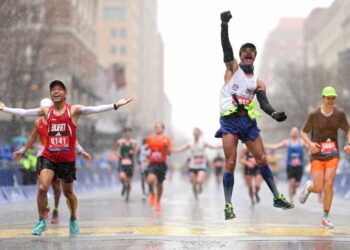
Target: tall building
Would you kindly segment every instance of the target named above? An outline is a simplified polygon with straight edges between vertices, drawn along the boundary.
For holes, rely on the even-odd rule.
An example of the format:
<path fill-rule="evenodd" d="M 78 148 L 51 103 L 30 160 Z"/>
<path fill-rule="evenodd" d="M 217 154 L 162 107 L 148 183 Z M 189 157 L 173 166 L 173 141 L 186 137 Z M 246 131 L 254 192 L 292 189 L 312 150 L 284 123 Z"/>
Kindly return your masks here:
<path fill-rule="evenodd" d="M 94 104 L 99 100 L 99 96 L 95 93 L 94 88 L 97 78 L 96 36 L 96 18 L 97 0 L 86 1 L 82 0 L 33 0 L 29 1 L 23 0 L 12 1 L 4 0 L 0 3 L 0 80 L 0 93 L 4 102 L 10 106 L 23 107 L 37 107 L 40 99 L 48 96 L 48 83 L 55 79 L 60 79 L 66 83 L 69 93 L 69 101 L 73 103 Z M 0 118 L 6 121 L 11 119 L 10 115 L 5 115 Z M 94 126 L 89 121 L 85 126 Z"/>
<path fill-rule="evenodd" d="M 156 120 L 164 120 L 166 112 L 164 102 L 165 95 L 164 91 L 163 68 L 163 45 L 161 37 L 157 29 L 157 0 L 151 0 L 146 1 L 140 0 L 100 0 L 98 8 L 98 33 L 97 43 L 99 59 L 100 64 L 110 73 L 117 89 L 118 98 L 125 96 L 134 98 L 133 102 L 120 114 L 119 118 L 123 117 L 124 125 L 131 126 L 142 135 L 151 130 Z"/>
<path fill-rule="evenodd" d="M 350 1 L 339 0 L 335 0 L 329 8 L 318 8 L 314 9 L 306 20 L 305 25 L 305 31 L 306 45 L 305 52 L 306 58 L 305 60 L 308 67 L 312 67 L 316 65 L 321 65 L 327 69 L 334 69 L 338 68 L 341 56 L 340 54 L 350 48 Z"/>

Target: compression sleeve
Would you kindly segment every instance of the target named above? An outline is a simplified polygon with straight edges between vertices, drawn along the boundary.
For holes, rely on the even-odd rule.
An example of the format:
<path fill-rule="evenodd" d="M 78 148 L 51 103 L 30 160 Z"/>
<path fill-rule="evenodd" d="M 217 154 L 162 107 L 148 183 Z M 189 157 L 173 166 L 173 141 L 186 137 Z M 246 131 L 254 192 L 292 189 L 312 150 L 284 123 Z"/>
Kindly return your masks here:
<path fill-rule="evenodd" d="M 27 109 L 15 108 L 11 108 L 5 107 L 3 110 L 4 112 L 9 113 L 14 115 L 25 116 L 39 116 L 39 109 Z"/>
<path fill-rule="evenodd" d="M 114 106 L 114 104 L 106 104 L 108 105 L 91 106 L 83 106 L 81 107 L 81 111 L 83 115 L 86 115 L 94 113 L 98 113 L 108 111 L 115 109 Z"/>
<path fill-rule="evenodd" d="M 228 23 L 222 22 L 221 25 L 221 43 L 224 55 L 224 61 L 225 63 L 232 62 L 234 58 L 234 56 L 231 44 L 230 43 L 228 31 Z"/>
<path fill-rule="evenodd" d="M 262 90 L 259 90 L 256 95 L 257 95 L 257 99 L 260 105 L 260 108 L 267 114 L 271 116 L 276 111 L 271 105 L 268 100 L 266 95 L 266 91 Z"/>

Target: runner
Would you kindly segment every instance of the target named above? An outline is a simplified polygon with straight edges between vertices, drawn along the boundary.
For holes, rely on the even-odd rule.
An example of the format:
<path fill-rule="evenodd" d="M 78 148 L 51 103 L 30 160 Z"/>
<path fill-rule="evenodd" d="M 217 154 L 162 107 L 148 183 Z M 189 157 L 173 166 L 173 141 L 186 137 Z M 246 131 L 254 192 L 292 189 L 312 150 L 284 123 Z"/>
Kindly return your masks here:
<path fill-rule="evenodd" d="M 239 162 L 243 164 L 244 166 L 244 174 L 247 186 L 248 186 L 249 195 L 251 199 L 252 207 L 253 205 L 254 207 L 255 203 L 254 197 L 255 198 L 257 203 L 261 202 L 260 201 L 259 193 L 261 182 L 261 177 L 259 168 L 257 165 L 253 156 L 250 152 L 247 147 L 243 147 L 239 156 Z M 254 181 L 254 186 L 253 184 Z"/>
<path fill-rule="evenodd" d="M 47 133 L 48 129 L 47 122 L 44 117 L 39 117 L 35 122 L 33 130 L 31 134 L 28 138 L 27 142 L 20 150 L 13 152 L 13 158 L 16 160 L 20 160 L 27 150 L 30 149 L 39 136 L 39 141 L 37 153 L 37 159 L 38 157 L 36 169 L 37 173 L 42 169 L 41 163 L 43 159 L 42 153 L 45 147 L 46 142 L 48 134 Z M 51 224 L 59 224 L 59 212 L 58 210 L 61 193 L 61 181 L 57 177 L 57 175 L 55 175 L 52 181 L 51 185 L 53 189 L 54 197 L 54 206 L 51 219 Z M 77 153 L 83 156 L 85 160 L 90 161 L 92 158 L 90 154 L 85 151 L 77 140 L 75 146 Z M 41 100 L 40 105 L 41 108 L 46 107 L 51 107 L 53 104 L 52 99 L 45 98 Z M 50 208 L 48 204 L 47 204 L 44 217 L 47 222 L 49 219 Z"/>
<path fill-rule="evenodd" d="M 279 143 L 270 145 L 268 146 L 274 149 L 287 148 L 287 169 L 286 167 L 288 182 L 289 180 L 289 194 L 290 202 L 293 203 L 293 198 L 296 193 L 296 190 L 299 186 L 303 175 L 305 163 L 304 162 L 304 155 L 303 148 L 306 148 L 306 144 L 302 141 L 300 137 L 298 128 L 292 127 L 290 134 L 290 139 L 283 140 Z"/>
<path fill-rule="evenodd" d="M 137 151 L 137 145 L 136 140 L 132 139 L 132 128 L 124 128 L 124 138 L 117 140 L 116 144 L 114 148 L 119 159 L 119 177 L 122 184 L 122 194 L 125 198 L 126 202 L 130 201 L 129 200 L 129 196 L 131 188 L 131 180 L 133 175 L 134 167 L 134 157 Z"/>
<path fill-rule="evenodd" d="M 233 51 L 229 40 L 228 29 L 228 23 L 232 17 L 230 11 L 221 13 L 221 42 L 224 54 L 224 61 L 226 65 L 226 71 L 224 77 L 225 83 L 221 90 L 220 103 L 221 118 L 220 119 L 220 128 L 214 136 L 218 138 L 222 138 L 225 157 L 225 172 L 223 178 L 223 182 L 225 198 L 225 219 L 230 219 L 235 218 L 231 201 L 234 179 L 233 173 L 235 168 L 237 153 L 237 147 L 239 138 L 246 145 L 253 155 L 260 170 L 261 174 L 274 196 L 273 205 L 284 209 L 293 208 L 293 205 L 287 202 L 283 195 L 278 192 L 271 170 L 267 164 L 265 151 L 262 139 L 255 118 L 262 115 L 255 110 L 255 104 L 253 100 L 255 93 L 262 110 L 276 120 L 281 122 L 287 119 L 285 112 L 277 112 L 270 104 L 266 96 L 266 88 L 265 83 L 256 77 L 253 64 L 257 53 L 255 45 L 251 43 L 246 43 L 241 46 L 239 53 L 241 61 L 239 64 L 233 55 Z"/>
<path fill-rule="evenodd" d="M 161 204 L 160 202 L 163 191 L 163 183 L 165 179 L 167 171 L 167 165 L 166 161 L 167 159 L 167 155 L 171 154 L 172 146 L 170 138 L 164 134 L 165 127 L 162 122 L 157 122 L 155 125 L 155 133 L 147 137 L 146 141 L 147 147 L 149 150 L 149 165 L 147 169 L 147 180 L 149 187 L 149 191 L 150 195 L 148 205 L 155 206 L 157 212 L 161 210 Z M 154 192 L 154 185 L 156 185 L 157 192 Z"/>
<path fill-rule="evenodd" d="M 215 172 L 216 183 L 219 185 L 220 184 L 221 184 L 222 179 L 223 175 L 223 171 L 225 163 L 224 158 L 220 155 L 222 154 L 218 154 L 214 159 L 212 165 L 213 163 L 213 168 Z"/>
<path fill-rule="evenodd" d="M 324 191 L 323 204 L 324 214 L 321 222 L 321 226 L 327 228 L 332 228 L 335 226 L 330 221 L 328 217 L 330 210 L 333 197 L 333 187 L 336 176 L 336 172 L 339 160 L 338 129 L 342 129 L 345 133 L 347 138 L 347 144 L 344 148 L 345 153 L 350 154 L 350 133 L 349 124 L 344 111 L 335 106 L 336 97 L 337 97 L 336 91 L 333 87 L 329 86 L 322 89 L 322 97 L 323 101 L 322 105 L 310 113 L 309 113 L 301 133 L 301 136 L 310 149 L 311 153 L 310 157 L 311 165 L 312 181 L 307 181 L 304 188 L 299 197 L 300 203 L 305 203 L 310 193 L 319 193 Z M 311 138 L 307 135 L 311 132 Z"/>
<path fill-rule="evenodd" d="M 0 110 L 11 114 L 25 116 L 43 116 L 47 120 L 48 126 L 48 138 L 44 150 L 42 154 L 43 158 L 41 164 L 42 168 L 39 174 L 38 195 L 37 199 L 39 216 L 39 221 L 34 228 L 32 232 L 33 235 L 41 235 L 47 225 L 44 216 L 47 204 L 47 193 L 55 174 L 59 178 L 63 180 L 62 185 L 62 189 L 67 201 L 71 216 L 70 219 L 70 237 L 76 237 L 79 232 L 79 228 L 76 215 L 77 203 L 77 199 L 73 190 L 76 170 L 75 165 L 76 157 L 75 153 L 76 131 L 77 123 L 80 115 L 85 115 L 107 111 L 115 109 L 115 110 L 131 101 L 133 99 L 123 99 L 114 104 L 95 106 L 70 105 L 66 102 L 67 94 L 67 90 L 63 82 L 58 80 L 55 80 L 50 83 L 50 95 L 55 105 L 48 108 L 47 107 L 32 109 L 9 108 L 0 102 Z"/>
<path fill-rule="evenodd" d="M 149 159 L 149 151 L 147 148 L 146 139 L 144 139 L 141 146 L 139 150 L 138 156 L 140 169 L 141 185 L 143 197 L 141 198 L 144 200 L 146 200 L 147 194 L 146 189 L 146 185 L 145 185 L 147 177 L 147 167 L 149 164 L 148 157 Z"/>
<path fill-rule="evenodd" d="M 193 142 L 189 142 L 179 147 L 172 150 L 173 153 L 183 152 L 189 149 L 191 152 L 191 160 L 189 165 L 190 179 L 192 185 L 192 189 L 196 200 L 198 200 L 198 194 L 201 193 L 203 183 L 206 178 L 207 158 L 205 153 L 205 149 L 208 148 L 215 149 L 223 147 L 221 145 L 217 146 L 212 145 L 205 141 L 202 141 L 201 138 L 202 133 L 199 128 L 195 128 L 193 132 L 193 136 L 194 138 Z"/>

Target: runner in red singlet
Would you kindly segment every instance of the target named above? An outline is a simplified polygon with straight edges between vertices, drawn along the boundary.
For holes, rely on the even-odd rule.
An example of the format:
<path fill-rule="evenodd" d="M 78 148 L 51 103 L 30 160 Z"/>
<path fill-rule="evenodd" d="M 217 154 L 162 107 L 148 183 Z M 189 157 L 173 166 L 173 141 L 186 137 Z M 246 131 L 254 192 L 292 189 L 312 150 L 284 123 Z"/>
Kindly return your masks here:
<path fill-rule="evenodd" d="M 70 210 L 70 227 L 69 229 L 70 237 L 76 237 L 79 232 L 79 228 L 76 215 L 77 205 L 77 199 L 73 190 L 76 171 L 75 164 L 76 158 L 75 153 L 76 131 L 77 123 L 79 119 L 80 115 L 85 115 L 119 109 L 118 108 L 132 101 L 132 99 L 120 99 L 117 103 L 106 105 L 93 106 L 71 105 L 66 103 L 67 93 L 66 87 L 62 81 L 56 80 L 50 83 L 50 95 L 54 105 L 50 107 L 31 109 L 9 108 L 0 102 L 0 111 L 22 116 L 42 116 L 46 118 L 48 125 L 48 136 L 42 156 L 42 168 L 39 174 L 38 196 L 37 198 L 39 214 L 39 221 L 34 228 L 32 232 L 33 235 L 41 235 L 47 225 L 44 216 L 47 204 L 47 193 L 55 174 L 62 180 L 62 189 L 67 201 L 68 206 Z"/>

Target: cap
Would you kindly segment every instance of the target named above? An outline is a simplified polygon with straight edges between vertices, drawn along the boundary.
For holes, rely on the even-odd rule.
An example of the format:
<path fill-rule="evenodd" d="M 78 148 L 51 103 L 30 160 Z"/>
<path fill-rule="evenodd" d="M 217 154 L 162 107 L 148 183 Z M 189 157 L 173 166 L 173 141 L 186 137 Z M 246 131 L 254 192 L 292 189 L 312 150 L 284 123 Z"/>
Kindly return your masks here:
<path fill-rule="evenodd" d="M 40 107 L 49 107 L 53 105 L 53 104 L 52 100 L 48 98 L 45 98 L 41 100 L 40 103 Z"/>
<path fill-rule="evenodd" d="M 335 88 L 330 86 L 326 86 L 328 87 L 324 87 L 322 91 L 322 96 L 337 96 Z"/>
<path fill-rule="evenodd" d="M 50 91 L 51 91 L 53 87 L 57 85 L 62 87 L 65 91 L 67 90 L 66 87 L 62 81 L 58 80 L 55 80 L 51 82 L 50 85 Z"/>

